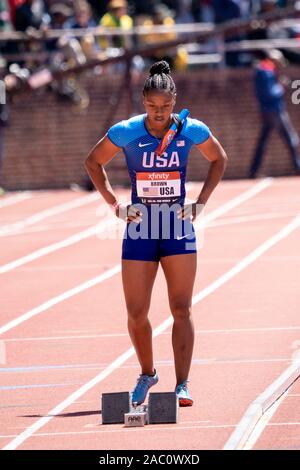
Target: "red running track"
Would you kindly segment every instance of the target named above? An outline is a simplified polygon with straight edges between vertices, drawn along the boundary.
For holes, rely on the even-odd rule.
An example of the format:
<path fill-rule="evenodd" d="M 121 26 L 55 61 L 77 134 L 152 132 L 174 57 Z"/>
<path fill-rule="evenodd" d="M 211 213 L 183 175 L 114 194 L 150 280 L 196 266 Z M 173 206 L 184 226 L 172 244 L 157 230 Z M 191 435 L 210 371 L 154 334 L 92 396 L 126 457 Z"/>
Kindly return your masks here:
<path fill-rule="evenodd" d="M 1 448 L 33 449 L 222 449 L 238 425 L 249 405 L 289 367 L 300 345 L 299 290 L 300 267 L 299 236 L 300 179 L 296 177 L 259 181 L 222 181 L 206 207 L 206 216 L 235 198 L 236 206 L 221 214 L 206 226 L 203 246 L 198 252 L 198 263 L 193 312 L 196 331 L 196 341 L 190 380 L 190 387 L 194 400 L 193 408 L 180 409 L 179 423 L 172 425 L 149 425 L 144 428 L 127 429 L 122 425 L 101 426 L 100 399 L 102 392 L 131 390 L 139 373 L 139 367 L 127 334 L 125 309 L 119 269 L 121 241 L 113 238 L 112 228 L 107 239 L 94 233 L 47 253 L 46 248 L 103 222 L 105 215 L 98 209 L 102 201 L 94 199 L 81 206 L 79 200 L 87 195 L 68 191 L 31 193 L 31 198 L 0 208 L 1 226 L 14 224 L 14 231 L 1 235 L 0 284 L 1 296 L 0 388 L 1 398 L 0 440 Z M 261 427 L 261 432 L 250 448 L 300 448 L 299 385 L 297 380 L 287 393 L 274 414 Z M 154 391 L 169 391 L 174 389 L 174 372 L 169 323 L 164 329 L 163 322 L 170 316 L 164 279 L 160 269 L 153 292 L 150 317 L 155 334 L 154 343 L 155 363 L 161 378 Z M 193 183 L 190 189 L 191 199 L 200 191 L 200 185 Z M 61 210 L 56 207 L 76 200 L 75 206 Z M 273 238 L 288 226 L 291 230 L 277 240 Z M 50 212 L 35 221 L 32 216 L 49 209 Z M 252 187 L 255 191 L 245 201 L 241 198 Z M 127 190 L 119 190 L 122 196 L 129 197 Z M 37 250 L 42 250 L 39 256 L 30 258 Z M 257 247 L 265 247 L 260 254 Z M 8 264 L 9 270 L 1 271 Z"/>

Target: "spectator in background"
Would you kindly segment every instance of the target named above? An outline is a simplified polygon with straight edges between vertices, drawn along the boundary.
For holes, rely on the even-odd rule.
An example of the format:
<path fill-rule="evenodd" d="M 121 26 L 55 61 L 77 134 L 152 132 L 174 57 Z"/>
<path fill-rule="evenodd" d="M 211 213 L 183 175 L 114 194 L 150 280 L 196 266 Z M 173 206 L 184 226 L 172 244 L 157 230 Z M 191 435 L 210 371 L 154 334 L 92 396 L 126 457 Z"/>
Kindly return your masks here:
<path fill-rule="evenodd" d="M 157 0 L 149 0 L 145 1 L 137 0 L 130 0 L 130 4 L 133 6 L 133 10 L 135 17 L 138 16 L 147 16 L 152 15 L 154 11 L 154 7 L 157 2 Z"/>
<path fill-rule="evenodd" d="M 17 31 L 25 32 L 30 40 L 25 42 L 17 41 L 13 41 L 10 45 L 10 52 L 16 52 L 21 54 L 27 52 L 41 52 L 46 49 L 46 45 L 37 39 L 41 32 L 46 33 L 50 19 L 49 15 L 45 13 L 45 4 L 40 0 L 26 0 L 22 3 L 16 2 L 15 19 L 15 26 Z M 21 66 L 25 66 L 31 69 L 31 70 L 40 65 L 33 57 L 23 60 L 21 59 L 16 62 Z"/>
<path fill-rule="evenodd" d="M 98 56 L 99 48 L 94 39 L 94 36 L 88 32 L 81 36 L 77 39 L 72 32 L 67 31 L 57 39 L 47 41 L 48 49 L 56 52 L 50 56 L 49 63 L 52 70 L 57 71 L 62 71 L 77 66 L 84 66 L 89 59 L 102 58 Z M 96 24 L 92 17 L 92 13 L 90 5 L 84 0 L 78 0 L 73 4 L 74 11 L 63 3 L 57 3 L 52 5 L 49 10 L 51 17 L 51 28 L 74 30 L 81 28 L 87 29 L 91 27 L 96 27 Z M 75 73 L 59 77 L 52 81 L 51 88 L 56 94 L 58 98 L 67 101 L 73 105 L 72 109 L 76 112 L 80 112 L 86 109 L 89 103 L 89 97 L 86 88 L 83 86 Z"/>
<path fill-rule="evenodd" d="M 4 129 L 8 124 L 8 112 L 7 105 L 0 102 L 0 182 L 1 184 L 2 174 L 3 161 L 4 155 L 3 156 L 4 151 Z M 4 190 L 1 185 L 0 188 L 0 196 L 4 194 Z"/>
<path fill-rule="evenodd" d="M 9 9 L 8 1 L 6 0 L 0 0 L 0 32 L 11 31 L 12 27 Z"/>
<path fill-rule="evenodd" d="M 8 107 L 6 103 L 6 89 L 13 87 L 15 83 L 10 74 L 7 75 L 6 62 L 0 55 L 0 78 L 2 82 L 0 90 L 0 196 L 4 194 L 5 192 L 1 185 L 2 181 L 2 173 L 4 154 L 4 129 L 8 124 Z"/>
<path fill-rule="evenodd" d="M 100 25 L 106 27 L 120 27 L 126 31 L 130 30 L 133 26 L 133 21 L 131 17 L 127 14 L 127 0 L 111 0 L 108 5 L 108 12 L 102 17 L 100 21 Z M 125 48 L 129 42 L 126 37 L 118 36 L 112 37 L 110 41 L 106 38 L 100 38 L 100 44 L 103 50 L 108 47 Z"/>
<path fill-rule="evenodd" d="M 233 19 L 237 19 L 241 17 L 241 12 L 239 3 L 233 0 L 212 0 L 212 7 L 213 5 L 215 23 L 219 24 Z"/>
<path fill-rule="evenodd" d="M 33 8 L 34 0 L 25 0 L 24 2 L 16 6 L 15 15 L 15 22 L 17 31 L 25 31 L 29 28 L 39 29 L 42 24 L 43 20 L 42 12 L 37 10 Z"/>
<path fill-rule="evenodd" d="M 272 130 L 276 129 L 288 147 L 296 171 L 300 173 L 300 151 L 298 150 L 299 142 L 299 137 L 292 125 L 287 111 L 284 99 L 284 89 L 278 78 L 278 74 L 282 67 L 286 66 L 286 62 L 281 52 L 277 50 L 271 50 L 265 52 L 263 51 L 258 54 L 260 60 L 256 67 L 255 74 L 255 87 L 256 95 L 260 108 L 262 123 L 262 127 L 250 168 L 249 177 L 254 179 L 262 162 L 262 161 L 268 139 Z"/>
<path fill-rule="evenodd" d="M 261 6 L 260 13 L 267 13 L 272 11 L 278 7 L 279 6 L 279 2 L 276 0 L 261 0 Z"/>
<path fill-rule="evenodd" d="M 85 0 L 78 0 L 74 2 L 74 16 L 70 18 L 65 22 L 64 27 L 65 28 L 75 29 L 82 28 L 96 27 L 97 25 L 95 21 L 92 16 L 92 10 L 90 4 Z"/>
<path fill-rule="evenodd" d="M 50 29 L 63 29 L 64 25 L 67 21 L 67 20 L 73 16 L 73 10 L 63 3 L 54 3 L 49 9 L 49 13 L 51 18 Z M 54 38 L 55 39 L 48 39 L 46 44 L 47 46 L 47 50 L 52 51 L 56 50 L 58 46 L 58 39 Z"/>
<path fill-rule="evenodd" d="M 107 12 L 107 7 L 110 0 L 88 0 L 88 2 L 91 6 L 94 14 L 93 16 L 97 19 L 97 23 L 98 23 L 100 18 Z"/>
<path fill-rule="evenodd" d="M 74 4 L 74 16 L 68 19 L 63 25 L 63 29 L 93 28 L 97 26 L 96 22 L 92 16 L 92 10 L 90 4 L 85 0 L 77 0 Z M 101 51 L 99 45 L 95 40 L 93 34 L 87 33 L 78 41 L 81 50 L 87 59 L 101 59 L 105 58 L 105 54 Z"/>
<path fill-rule="evenodd" d="M 8 32 L 12 30 L 13 29 L 10 14 L 8 0 L 0 0 L 0 33 L 4 32 Z M 3 53 L 8 53 L 10 52 L 9 41 L 1 41 L 0 44 L 0 51 Z M 0 58 L 1 60 L 1 55 Z"/>
<path fill-rule="evenodd" d="M 144 43 L 149 45 L 161 42 L 163 44 L 169 41 L 176 39 L 176 34 L 172 29 L 175 24 L 173 17 L 173 13 L 166 5 L 159 3 L 154 8 L 154 14 L 152 19 L 148 19 L 144 21 L 143 25 L 149 29 L 149 34 L 144 35 L 142 39 Z M 185 70 L 187 66 L 187 53 L 185 48 L 175 46 L 174 48 L 160 49 L 152 53 L 151 58 L 153 61 L 166 60 L 171 66 L 177 70 Z M 170 32 L 166 33 L 151 32 L 153 26 L 164 26 L 170 29 Z"/>
<path fill-rule="evenodd" d="M 214 22 L 214 13 L 213 6 L 212 4 L 213 0 L 193 0 L 192 3 L 192 12 L 194 16 L 196 22 Z"/>
<path fill-rule="evenodd" d="M 242 13 L 241 6 L 239 1 L 229 0 L 212 0 L 212 4 L 214 13 L 214 19 L 216 24 L 220 24 L 228 21 L 235 20 L 242 18 Z M 227 66 L 236 67 L 242 65 L 240 59 L 241 54 L 235 51 L 231 52 L 230 51 L 225 53 L 225 61 Z M 235 35 L 230 37 L 226 37 L 225 43 L 239 41 L 244 38 L 239 35 Z"/>
<path fill-rule="evenodd" d="M 74 13 L 72 9 L 65 4 L 66 3 L 58 2 L 60 3 L 55 3 L 49 8 L 49 12 L 51 17 L 51 29 L 63 29 L 64 25 L 66 24 L 68 19 L 72 18 Z"/>
<path fill-rule="evenodd" d="M 178 9 L 176 15 L 176 23 L 180 24 L 184 24 L 193 23 L 194 20 L 192 12 L 192 0 L 182 0 L 179 4 Z"/>
<path fill-rule="evenodd" d="M 268 39 L 268 31 L 269 27 L 265 25 L 265 27 L 258 28 L 254 28 L 254 29 L 248 32 L 247 37 L 250 40 L 261 40 Z M 255 13 L 263 14 L 270 13 L 273 11 L 277 8 L 277 1 L 275 0 L 261 0 L 260 4 L 260 8 L 257 12 L 254 8 Z"/>

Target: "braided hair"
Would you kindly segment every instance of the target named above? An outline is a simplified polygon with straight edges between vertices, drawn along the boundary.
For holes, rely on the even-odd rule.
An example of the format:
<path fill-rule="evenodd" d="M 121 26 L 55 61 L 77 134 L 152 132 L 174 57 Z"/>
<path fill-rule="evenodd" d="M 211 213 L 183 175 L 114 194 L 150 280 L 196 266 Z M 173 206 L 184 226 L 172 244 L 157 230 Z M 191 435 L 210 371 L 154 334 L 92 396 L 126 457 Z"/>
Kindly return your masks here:
<path fill-rule="evenodd" d="M 143 94 L 144 96 L 148 92 L 153 90 L 160 91 L 164 91 L 174 95 L 176 94 L 176 87 L 172 77 L 171 76 L 171 72 L 169 64 L 165 61 L 161 61 L 154 63 L 151 67 L 149 71 L 149 75 L 144 83 Z"/>

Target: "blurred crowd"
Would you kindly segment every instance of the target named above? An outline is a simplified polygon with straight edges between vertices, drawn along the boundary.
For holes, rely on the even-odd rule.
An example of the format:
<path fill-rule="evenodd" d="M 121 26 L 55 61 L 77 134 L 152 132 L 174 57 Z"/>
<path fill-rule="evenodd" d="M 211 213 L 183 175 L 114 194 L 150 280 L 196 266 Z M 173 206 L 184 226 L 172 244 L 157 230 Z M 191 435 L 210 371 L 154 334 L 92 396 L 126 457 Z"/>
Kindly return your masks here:
<path fill-rule="evenodd" d="M 268 10 L 274 7 L 283 7 L 287 5 L 288 0 L 162 0 L 148 0 L 144 2 L 139 0 L 17 0 L 0 0 L 0 31 L 10 30 L 25 31 L 29 27 L 35 28 L 52 27 L 68 27 L 75 28 L 95 26 L 99 24 L 107 26 L 121 26 L 128 30 L 133 24 L 142 24 L 146 18 L 155 21 L 158 13 L 171 17 L 177 24 L 197 22 L 213 22 L 220 23 L 235 18 L 246 18 L 252 14 Z"/>
<path fill-rule="evenodd" d="M 219 25 L 230 20 L 246 20 L 253 15 L 274 11 L 284 7 L 293 2 L 288 0 L 91 0 L 0 0 L 0 79 L 4 81 L 7 92 L 24 89 L 24 84 L 36 89 L 45 85 L 54 92 L 59 99 L 66 100 L 80 109 L 86 109 L 90 103 L 87 90 L 81 86 L 78 75 L 60 73 L 77 66 L 88 69 L 91 62 L 113 58 L 122 55 L 123 51 L 138 46 L 145 47 L 161 43 L 162 47 L 154 50 L 145 56 L 136 53 L 131 62 L 131 75 L 133 82 L 154 61 L 165 59 L 170 63 L 172 70 L 183 71 L 189 68 L 200 65 L 216 66 L 223 65 L 237 67 L 253 65 L 254 54 L 234 51 L 219 52 L 224 44 L 245 39 L 264 39 L 270 37 L 300 37 L 299 22 L 295 27 L 258 29 L 244 34 L 233 34 L 227 38 L 212 37 L 200 43 L 195 36 L 189 36 L 192 42 L 177 45 L 171 48 L 164 48 L 166 42 L 179 39 L 173 25 L 207 24 Z M 127 65 L 121 61 L 108 65 L 100 65 L 90 68 L 92 74 L 108 74 L 125 71 Z M 122 34 L 99 35 L 94 32 L 98 26 L 106 27 L 106 31 L 116 27 L 121 28 Z M 144 31 L 143 35 L 131 34 L 133 26 L 142 26 Z M 287 51 L 295 61 L 300 63 L 300 52 Z M 14 31 L 23 33 L 24 40 L 15 39 Z M 216 62 L 205 62 L 205 57 L 217 57 Z M 163 26 L 164 32 L 157 30 L 156 26 Z"/>
<path fill-rule="evenodd" d="M 173 70 L 185 70 L 192 64 L 203 63 L 201 45 L 197 43 L 197 39 L 191 37 L 191 44 L 178 45 L 164 50 L 164 42 L 178 39 L 173 27 L 176 24 L 206 23 L 219 25 L 227 21 L 240 19 L 245 20 L 255 14 L 268 12 L 287 6 L 288 0 L 99 0 L 0 0 L 0 78 L 4 79 L 8 89 L 15 86 L 16 81 L 27 81 L 29 76 L 47 68 L 52 73 L 63 71 L 74 66 L 84 66 L 93 59 L 100 60 L 120 55 L 124 50 L 137 46 L 145 46 L 161 43 L 162 47 L 148 54 L 146 58 L 139 55 L 134 56 L 132 62 L 132 76 L 138 76 L 153 61 L 164 59 L 169 62 Z M 75 75 L 59 79 L 51 80 L 51 86 L 62 99 L 69 98 L 84 107 L 88 105 L 88 94 L 78 86 Z M 223 54 L 223 65 L 239 67 L 251 64 L 252 56 L 248 54 L 233 51 Z M 251 33 L 233 34 L 225 39 L 225 43 L 247 39 L 265 39 L 269 32 L 259 30 Z M 125 70 L 125 63 L 117 63 L 113 66 L 101 66 L 93 68 L 93 73 L 102 74 Z M 94 30 L 98 25 L 111 29 L 119 26 L 124 34 L 98 36 Z M 206 41 L 206 52 L 213 53 L 218 50 L 218 39 L 214 38 Z M 25 33 L 27 39 L 21 41 L 8 36 L 13 31 Z M 46 75 L 43 73 L 33 80 L 35 89 L 44 83 Z M 134 26 L 143 26 L 146 33 L 142 35 L 129 34 Z M 300 37 L 299 27 L 288 33 L 286 37 Z M 275 31 L 272 37 L 282 37 L 282 31 Z M 165 32 L 159 32 L 153 27 L 164 26 Z M 54 30 L 61 30 L 54 36 L 50 33 Z"/>
<path fill-rule="evenodd" d="M 152 61 L 164 59 L 169 62 L 173 70 L 183 71 L 196 65 L 242 67 L 254 65 L 257 59 L 255 52 L 231 50 L 223 46 L 243 40 L 280 39 L 296 38 L 300 40 L 300 20 L 276 22 L 251 30 L 232 32 L 230 36 L 222 37 L 215 35 L 200 41 L 196 35 L 190 37 L 191 43 L 177 44 L 167 49 L 165 42 L 179 39 L 178 33 L 174 29 L 174 25 L 220 25 L 231 20 L 246 20 L 255 15 L 275 12 L 297 2 L 290 0 L 92 0 L 0 0 L 0 80 L 6 91 L 17 91 L 27 86 L 33 89 L 47 87 L 54 92 L 59 99 L 66 100 L 80 112 L 89 106 L 89 97 L 87 89 L 82 86 L 78 74 L 72 72 L 73 66 L 79 66 L 93 74 L 109 74 L 126 71 L 126 64 L 121 61 L 103 63 L 103 59 L 112 59 L 137 46 L 146 47 L 155 44 L 161 44 L 146 55 L 136 54 L 131 61 L 131 73 L 132 81 L 139 77 Z M 0 181 L 1 175 L 3 129 L 9 122 L 7 105 L 0 98 Z M 263 148 L 267 134 L 263 126 L 262 139 L 263 143 L 259 142 L 253 165 L 251 176 L 255 174 L 262 158 Z M 295 134 L 288 125 L 282 125 L 294 162 L 300 165 L 300 158 L 296 158 L 292 139 Z M 292 62 L 300 63 L 300 49 L 284 49 L 284 56 Z M 121 34 L 104 34 L 104 30 L 96 32 L 98 26 L 105 27 L 106 33 L 112 28 L 121 28 Z M 130 34 L 135 26 L 143 27 L 144 35 Z M 202 60 L 205 55 L 216 58 L 216 62 Z M 23 33 L 22 41 L 16 37 L 14 31 Z M 266 75 L 270 74 L 270 66 L 268 62 Z M 164 33 L 155 26 L 163 26 Z M 189 33 L 193 28 L 187 26 Z M 283 121 L 281 114 L 277 119 Z"/>
<path fill-rule="evenodd" d="M 131 35 L 104 37 L 96 37 L 88 32 L 78 38 L 74 31 L 74 37 L 78 39 L 72 42 L 73 56 L 79 63 L 92 57 L 102 58 L 117 52 L 110 49 L 130 47 L 137 42 L 143 45 L 175 39 L 177 35 L 172 31 L 166 35 L 159 34 L 151 31 L 154 25 L 162 25 L 170 29 L 174 24 L 205 23 L 211 23 L 220 24 L 229 20 L 238 19 L 247 19 L 253 14 L 267 12 L 287 5 L 288 0 L 150 0 L 144 1 L 135 0 L 0 0 L 0 39 L 2 32 L 16 31 L 25 32 L 31 40 L 26 42 L 0 40 L 0 53 L 7 55 L 44 50 L 53 52 L 65 48 L 71 35 L 69 30 L 88 29 L 101 25 L 107 27 L 120 27 L 125 31 L 131 30 L 133 26 L 144 26 L 149 29 L 149 34 L 137 37 Z M 153 59 L 167 58 L 178 69 L 184 69 L 187 65 L 187 54 L 182 49 L 171 51 L 161 50 L 154 54 Z M 61 36 L 59 40 L 47 40 L 47 32 L 53 29 L 68 30 L 68 34 Z M 45 43 L 40 43 L 34 40 L 37 32 L 45 34 Z"/>

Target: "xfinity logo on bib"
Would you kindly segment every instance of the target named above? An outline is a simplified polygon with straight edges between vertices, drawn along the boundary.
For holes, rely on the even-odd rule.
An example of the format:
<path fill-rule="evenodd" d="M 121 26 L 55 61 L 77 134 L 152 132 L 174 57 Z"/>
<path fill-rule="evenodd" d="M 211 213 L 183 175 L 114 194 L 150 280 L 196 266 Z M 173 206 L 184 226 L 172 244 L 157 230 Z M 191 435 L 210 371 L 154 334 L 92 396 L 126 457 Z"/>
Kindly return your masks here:
<path fill-rule="evenodd" d="M 168 173 L 156 173 L 152 172 L 154 173 L 149 173 L 148 178 L 148 179 L 153 180 L 157 179 L 160 180 L 164 179 L 164 180 L 168 179 L 170 174 Z"/>
<path fill-rule="evenodd" d="M 172 167 L 174 166 L 179 167 L 180 165 L 178 152 L 174 151 L 169 158 L 168 155 L 166 152 L 159 156 L 155 155 L 154 151 L 150 153 L 146 152 L 143 153 L 143 157 L 142 164 L 144 168 L 163 167 Z"/>

